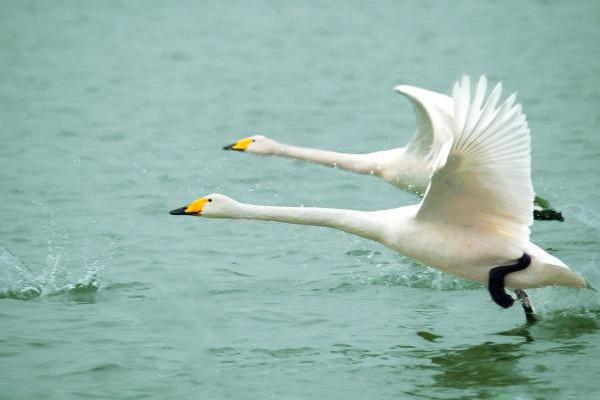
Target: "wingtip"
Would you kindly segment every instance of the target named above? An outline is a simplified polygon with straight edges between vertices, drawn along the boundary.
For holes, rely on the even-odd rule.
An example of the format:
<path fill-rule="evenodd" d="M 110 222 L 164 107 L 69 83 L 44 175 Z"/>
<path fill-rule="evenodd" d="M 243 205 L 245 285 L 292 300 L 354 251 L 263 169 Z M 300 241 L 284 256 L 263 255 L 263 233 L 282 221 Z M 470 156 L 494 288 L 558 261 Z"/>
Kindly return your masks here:
<path fill-rule="evenodd" d="M 470 75 L 469 75 L 465 73 L 462 76 L 458 83 L 459 83 L 459 88 L 466 91 L 470 93 L 470 87 L 471 79 Z"/>
<path fill-rule="evenodd" d="M 479 78 L 477 84 L 477 91 L 481 91 L 484 95 L 485 94 L 487 90 L 487 86 L 488 82 L 486 76 L 482 74 Z"/>
<path fill-rule="evenodd" d="M 392 89 L 395 91 L 403 94 L 408 92 L 413 86 L 408 85 L 404 84 L 401 84 L 396 86 Z"/>
<path fill-rule="evenodd" d="M 494 90 L 496 90 L 497 89 L 499 93 L 501 93 L 503 89 L 503 85 L 501 81 L 498 81 L 498 82 L 495 87 Z"/>
<path fill-rule="evenodd" d="M 488 80 L 486 75 L 484 74 L 482 74 L 478 76 L 474 76 L 476 77 L 475 82 L 476 80 L 478 84 L 487 84 Z M 460 82 L 469 81 L 470 83 L 471 79 L 471 78 L 470 74 L 466 73 L 464 73 L 459 81 Z"/>

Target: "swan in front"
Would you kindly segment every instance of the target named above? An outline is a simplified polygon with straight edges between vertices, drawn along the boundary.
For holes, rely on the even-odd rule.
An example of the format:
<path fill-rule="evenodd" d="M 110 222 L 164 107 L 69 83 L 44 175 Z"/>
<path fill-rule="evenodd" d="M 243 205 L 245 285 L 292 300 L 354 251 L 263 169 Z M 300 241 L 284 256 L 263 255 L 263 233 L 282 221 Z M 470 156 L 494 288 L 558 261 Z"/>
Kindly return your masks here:
<path fill-rule="evenodd" d="M 434 163 L 444 143 L 453 137 L 449 128 L 453 123 L 455 106 L 453 98 L 443 94 L 408 85 L 395 86 L 395 91 L 405 96 L 412 104 L 417 116 L 417 125 L 412 138 L 406 146 L 387 150 L 361 154 L 343 153 L 295 146 L 282 143 L 261 135 L 256 135 L 239 140 L 235 143 L 224 146 L 222 149 L 266 156 L 270 155 L 307 161 L 361 174 L 374 175 L 399 188 L 420 195 L 424 194 L 434 169 Z M 551 208 L 550 202 L 536 195 L 534 201 L 534 218 L 540 220 L 553 220 L 564 221 L 562 213 Z M 501 87 L 500 82 L 491 93 L 490 99 L 500 95 Z"/>
<path fill-rule="evenodd" d="M 530 161 L 530 134 L 525 117 L 513 94 L 497 107 L 501 92 L 498 86 L 487 96 L 487 80 L 481 76 L 472 94 L 470 79 L 464 76 L 453 88 L 453 121 L 438 128 L 447 130 L 443 135 L 448 138 L 432 161 L 432 176 L 420 204 L 378 211 L 363 211 L 323 208 L 262 206 L 242 203 L 220 194 L 204 196 L 186 206 L 170 211 L 174 215 L 187 215 L 200 217 L 263 220 L 334 228 L 379 242 L 396 251 L 442 271 L 486 285 L 493 300 L 502 307 L 507 308 L 514 304 L 514 298 L 505 291 L 506 287 L 514 289 L 524 308 L 528 321 L 535 318 L 524 289 L 555 285 L 584 288 L 588 286 L 585 280 L 561 261 L 529 241 L 534 195 L 531 182 Z"/>

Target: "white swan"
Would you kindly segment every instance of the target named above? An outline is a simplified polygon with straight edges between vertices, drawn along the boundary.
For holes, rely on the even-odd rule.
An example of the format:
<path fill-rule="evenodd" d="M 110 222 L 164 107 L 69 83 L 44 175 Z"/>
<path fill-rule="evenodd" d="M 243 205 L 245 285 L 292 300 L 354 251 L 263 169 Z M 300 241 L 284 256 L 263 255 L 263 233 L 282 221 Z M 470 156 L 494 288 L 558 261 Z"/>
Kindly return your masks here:
<path fill-rule="evenodd" d="M 450 127 L 454 122 L 454 100 L 449 96 L 409 85 L 400 85 L 394 88 L 399 93 L 407 97 L 411 102 L 417 115 L 417 126 L 411 141 L 404 147 L 364 154 L 352 154 L 294 146 L 281 143 L 261 135 L 257 135 L 242 139 L 232 144 L 224 146 L 223 150 L 231 150 L 261 155 L 271 155 L 308 161 L 357 173 L 374 175 L 399 188 L 420 195 L 424 194 L 434 169 L 434 161 L 439 153 L 443 144 L 452 137 Z M 542 198 L 535 196 L 534 219 L 563 221 L 562 214 L 550 208 L 550 204 Z M 501 91 L 501 86 L 499 82 L 490 95 L 491 98 L 498 97 Z"/>
<path fill-rule="evenodd" d="M 187 206 L 171 211 L 173 215 L 188 215 L 214 218 L 255 219 L 335 228 L 382 243 L 390 248 L 440 270 L 487 285 L 494 301 L 503 307 L 510 307 L 515 300 L 504 291 L 504 285 L 517 290 L 529 319 L 532 315 L 524 289 L 552 285 L 587 287 L 586 281 L 561 261 L 529 241 L 529 227 L 532 223 L 533 193 L 530 170 L 530 133 L 520 105 L 514 105 L 515 95 L 511 95 L 497 108 L 501 87 L 496 87 L 486 99 L 486 78 L 481 76 L 471 99 L 470 79 L 465 77 L 454 85 L 453 94 L 455 119 L 445 127 L 444 137 L 452 138 L 441 144 L 437 156 L 431 161 L 433 175 L 421 203 L 416 205 L 372 212 L 321 208 L 274 207 L 244 204 L 217 193 L 202 197 Z"/>
<path fill-rule="evenodd" d="M 309 161 L 358 173 L 375 175 L 400 188 L 421 195 L 425 192 L 432 172 L 434 159 L 445 142 L 452 137 L 448 127 L 452 122 L 454 111 L 454 102 L 449 96 L 408 85 L 400 85 L 394 89 L 407 97 L 414 107 L 417 115 L 417 126 L 412 139 L 407 146 L 383 151 L 361 154 L 353 154 L 299 147 L 281 143 L 261 135 L 257 135 L 240 140 L 233 144 L 224 146 L 223 150 L 233 150 L 262 155 L 272 155 Z"/>

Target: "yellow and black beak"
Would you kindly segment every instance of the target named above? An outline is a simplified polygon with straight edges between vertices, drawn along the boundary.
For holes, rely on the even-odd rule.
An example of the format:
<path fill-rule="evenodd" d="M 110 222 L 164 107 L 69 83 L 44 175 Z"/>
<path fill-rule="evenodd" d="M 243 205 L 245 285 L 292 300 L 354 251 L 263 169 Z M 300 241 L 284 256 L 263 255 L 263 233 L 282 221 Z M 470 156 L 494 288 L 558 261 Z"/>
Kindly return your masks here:
<path fill-rule="evenodd" d="M 172 215 L 181 215 L 200 216 L 203 208 L 209 201 L 209 199 L 204 198 L 200 198 L 188 205 L 177 209 L 171 210 L 169 213 Z"/>
<path fill-rule="evenodd" d="M 224 150 L 243 151 L 241 152 L 246 151 L 246 150 L 250 144 L 254 142 L 254 139 L 250 138 L 246 138 L 238 141 L 232 144 L 224 146 L 223 149 Z"/>

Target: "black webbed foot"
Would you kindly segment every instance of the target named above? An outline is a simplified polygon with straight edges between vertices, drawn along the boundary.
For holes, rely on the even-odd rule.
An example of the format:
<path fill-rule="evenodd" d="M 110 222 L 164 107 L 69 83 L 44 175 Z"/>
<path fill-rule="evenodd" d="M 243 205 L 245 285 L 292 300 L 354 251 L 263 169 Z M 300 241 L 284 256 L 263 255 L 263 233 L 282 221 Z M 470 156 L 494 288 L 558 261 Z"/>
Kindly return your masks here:
<path fill-rule="evenodd" d="M 535 208 L 534 211 L 534 219 L 539 220 L 550 220 L 559 221 L 563 222 L 564 220 L 562 213 L 551 208 L 551 204 L 545 199 L 537 195 L 536 195 L 534 199 L 534 204 Z"/>
<path fill-rule="evenodd" d="M 516 264 L 495 267 L 490 270 L 489 274 L 488 289 L 492 298 L 496 304 L 504 308 L 508 308 L 513 305 L 515 300 L 510 295 L 506 293 L 504 281 L 505 277 L 510 273 L 522 270 L 529 266 L 531 262 L 531 258 L 528 254 L 524 253 L 522 257 L 518 260 Z"/>
<path fill-rule="evenodd" d="M 564 218 L 562 214 L 562 212 L 551 209 L 543 209 L 541 210 L 534 210 L 534 219 L 536 220 L 551 221 L 557 221 L 564 222 Z"/>

